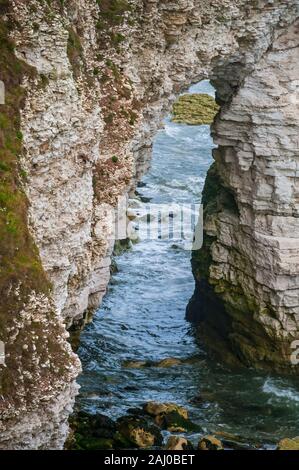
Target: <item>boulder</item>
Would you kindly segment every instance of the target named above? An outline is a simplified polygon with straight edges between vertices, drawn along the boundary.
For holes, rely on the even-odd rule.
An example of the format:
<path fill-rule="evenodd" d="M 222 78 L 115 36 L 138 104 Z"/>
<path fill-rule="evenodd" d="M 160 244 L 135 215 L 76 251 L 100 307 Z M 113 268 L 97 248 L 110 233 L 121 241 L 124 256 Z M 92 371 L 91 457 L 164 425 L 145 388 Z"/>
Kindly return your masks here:
<path fill-rule="evenodd" d="M 139 361 L 127 360 L 122 363 L 122 366 L 126 368 L 142 368 L 147 366 L 148 365 L 146 361 Z"/>
<path fill-rule="evenodd" d="M 236 450 L 249 450 L 256 449 L 260 447 L 260 444 L 256 443 L 254 444 L 250 444 L 240 436 L 235 435 L 227 432 L 225 431 L 218 431 L 216 432 L 215 433 L 215 437 L 220 438 L 222 442 L 222 445 L 226 448 Z"/>
<path fill-rule="evenodd" d="M 171 367 L 182 364 L 183 361 L 179 359 L 170 357 L 169 357 L 155 363 L 155 367 L 157 367 L 166 368 Z"/>
<path fill-rule="evenodd" d="M 132 415 L 141 417 L 145 417 L 146 415 L 143 409 L 144 408 L 133 407 L 126 410 L 128 415 Z"/>
<path fill-rule="evenodd" d="M 214 436 L 212 435 L 206 435 L 208 436 L 204 436 L 199 442 L 198 446 L 198 450 L 223 450 L 223 446 L 221 441 Z"/>
<path fill-rule="evenodd" d="M 188 419 L 188 411 L 183 407 L 174 403 L 168 403 L 152 402 L 148 402 L 143 405 L 143 409 L 145 413 L 149 414 L 151 416 L 155 417 L 161 414 L 166 414 L 174 411 L 181 415 L 183 418 Z"/>
<path fill-rule="evenodd" d="M 145 418 L 140 416 L 133 415 L 129 415 L 119 418 L 117 421 L 117 427 L 119 435 L 123 437 L 132 447 L 142 448 L 146 448 L 154 446 L 161 446 L 163 441 L 162 435 L 158 427 L 150 422 Z M 119 437 L 117 440 L 119 441 Z"/>
<path fill-rule="evenodd" d="M 188 411 L 181 406 L 174 403 L 169 403 L 149 402 L 143 405 L 143 411 L 153 417 L 155 422 L 160 428 L 168 430 L 170 432 L 179 432 L 196 431 L 200 431 L 200 427 L 188 419 Z"/>
<path fill-rule="evenodd" d="M 193 448 L 192 444 L 185 438 L 184 437 L 176 436 L 170 436 L 165 447 L 165 450 L 192 450 Z"/>
<path fill-rule="evenodd" d="M 136 360 L 127 360 L 122 363 L 123 367 L 128 368 L 138 368 L 153 367 L 157 367 L 166 368 L 171 367 L 182 364 L 183 362 L 181 359 L 170 357 L 163 359 L 159 361 L 154 361 L 146 360 L 148 361 Z"/>
<path fill-rule="evenodd" d="M 191 431 L 199 431 L 202 429 L 197 425 L 188 419 L 184 418 L 178 411 L 172 411 L 168 413 L 162 413 L 155 417 L 155 423 L 163 429 L 165 429 L 171 432 L 179 432 L 181 433 Z"/>
<path fill-rule="evenodd" d="M 81 411 L 75 415 L 74 415 L 71 421 L 71 426 L 75 433 L 80 434 L 86 435 L 98 438 L 113 438 L 114 434 L 116 430 L 116 423 L 112 419 L 105 415 L 98 413 L 93 415 L 83 411 Z"/>
<path fill-rule="evenodd" d="M 107 416 L 99 413 L 93 415 L 83 411 L 81 411 L 74 415 L 70 421 L 72 432 L 72 437 L 68 449 L 89 450 L 114 449 L 114 437 L 116 430 L 116 423 Z"/>
<path fill-rule="evenodd" d="M 289 451 L 290 450 L 299 450 L 299 435 L 298 437 L 292 438 L 286 438 L 281 440 L 278 444 L 277 450 Z"/>

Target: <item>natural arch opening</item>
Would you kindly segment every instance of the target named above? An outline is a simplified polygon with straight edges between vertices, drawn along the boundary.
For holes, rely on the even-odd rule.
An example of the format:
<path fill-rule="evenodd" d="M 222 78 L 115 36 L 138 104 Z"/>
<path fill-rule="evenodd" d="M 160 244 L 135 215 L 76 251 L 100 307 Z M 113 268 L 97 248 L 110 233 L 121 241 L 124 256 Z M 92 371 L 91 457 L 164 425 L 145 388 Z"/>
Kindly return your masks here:
<path fill-rule="evenodd" d="M 206 174 L 212 162 L 212 142 L 209 125 L 190 125 L 174 122 L 169 115 L 164 121 L 164 126 L 156 135 L 153 145 L 151 167 L 137 187 L 137 192 L 129 201 L 129 217 L 138 221 L 139 235 L 143 224 L 148 227 L 149 217 L 153 217 L 151 228 L 155 233 L 131 245 L 131 249 L 123 251 L 121 244 L 116 243 L 116 260 L 117 270 L 113 275 L 108 292 L 101 307 L 94 318 L 92 325 L 88 326 L 81 336 L 81 346 L 79 354 L 83 364 L 83 374 L 80 379 L 82 387 L 79 403 L 90 412 L 104 410 L 107 405 L 107 396 L 111 391 L 110 379 L 116 380 L 108 407 L 109 416 L 120 416 L 126 410 L 148 400 L 180 402 L 180 392 L 176 397 L 176 388 L 171 371 L 176 364 L 183 370 L 185 364 L 198 363 L 197 346 L 190 331 L 190 325 L 185 319 L 185 308 L 194 289 L 194 280 L 190 267 L 190 250 L 180 233 L 170 233 L 163 239 L 159 232 L 154 210 L 156 206 L 166 208 L 171 215 L 171 221 L 181 216 L 181 207 L 189 209 L 194 203 L 199 204 Z M 213 97 L 215 92 L 208 81 L 190 87 L 189 93 L 207 93 Z M 161 227 L 161 235 L 169 226 L 169 219 L 164 219 L 165 227 Z M 167 380 L 163 385 L 162 375 L 169 372 Z M 122 400 L 118 399 L 120 392 L 128 395 Z M 144 375 L 138 378 L 138 372 Z M 103 380 L 103 375 L 109 378 Z"/>

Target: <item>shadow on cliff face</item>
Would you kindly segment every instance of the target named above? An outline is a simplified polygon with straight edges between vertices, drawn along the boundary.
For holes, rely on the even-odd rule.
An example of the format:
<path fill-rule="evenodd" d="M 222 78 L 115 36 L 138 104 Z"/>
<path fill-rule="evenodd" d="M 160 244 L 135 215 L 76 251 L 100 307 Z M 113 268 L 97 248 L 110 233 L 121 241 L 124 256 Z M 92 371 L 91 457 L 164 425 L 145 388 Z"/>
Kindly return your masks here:
<path fill-rule="evenodd" d="M 234 192 L 223 185 L 222 177 L 217 168 L 217 158 L 208 171 L 202 195 L 202 199 L 204 219 L 204 230 L 203 245 L 200 250 L 193 251 L 191 260 L 192 270 L 195 280 L 195 289 L 186 309 L 186 319 L 194 325 L 200 345 L 208 350 L 210 354 L 229 366 L 254 368 L 285 375 L 298 375 L 298 367 L 292 364 L 290 359 L 292 354 L 291 343 L 283 338 L 275 338 L 257 321 L 256 314 L 259 310 L 259 305 L 247 295 L 244 286 L 234 282 L 229 282 L 224 279 L 223 272 L 218 278 L 210 279 L 210 267 L 214 268 L 212 254 L 217 242 L 217 237 L 211 234 L 211 228 L 221 216 L 236 221 L 239 225 L 240 214 Z M 222 148 L 214 149 L 214 155 L 221 156 Z M 228 260 L 231 258 L 234 263 L 234 253 L 228 255 Z M 218 270 L 225 269 L 220 264 Z M 274 311 L 272 316 L 275 321 L 276 316 Z"/>
<path fill-rule="evenodd" d="M 236 366 L 240 367 L 242 363 L 231 347 L 229 339 L 230 334 L 233 330 L 232 325 L 232 320 L 227 313 L 222 299 L 216 295 L 212 285 L 208 282 L 209 276 L 209 270 L 212 263 L 212 259 L 211 250 L 216 238 L 204 232 L 203 247 L 199 250 L 193 251 L 191 259 L 192 270 L 195 281 L 195 289 L 186 309 L 186 319 L 194 325 L 197 336 L 201 346 L 206 348 L 224 362 L 232 366 Z M 203 212 L 205 221 L 225 208 L 238 216 L 238 208 L 233 195 L 230 191 L 222 186 L 221 179 L 217 172 L 215 163 L 214 162 L 208 171 L 202 195 Z"/>

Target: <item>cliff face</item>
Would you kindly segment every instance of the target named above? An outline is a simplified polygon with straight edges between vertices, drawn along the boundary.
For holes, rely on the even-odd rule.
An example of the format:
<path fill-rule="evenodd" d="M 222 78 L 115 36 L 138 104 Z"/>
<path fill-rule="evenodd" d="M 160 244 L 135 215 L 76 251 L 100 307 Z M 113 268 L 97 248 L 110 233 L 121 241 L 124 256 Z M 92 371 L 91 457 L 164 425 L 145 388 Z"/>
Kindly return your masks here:
<path fill-rule="evenodd" d="M 1 304 L 1 333 L 6 346 L 7 368 L 1 368 L 6 386 L 2 386 L 3 410 L 0 432 L 0 448 L 61 448 L 67 432 L 66 422 L 76 391 L 75 379 L 80 367 L 67 342 L 65 328 L 82 321 L 83 317 L 99 305 L 108 283 L 111 251 L 114 243 L 113 220 L 118 197 L 127 194 L 149 165 L 152 139 L 175 97 L 192 83 L 208 78 L 214 81 L 222 108 L 214 127 L 215 140 L 220 146 L 215 154 L 216 164 L 208 181 L 217 183 L 224 200 L 213 201 L 213 188 L 206 192 L 206 269 L 198 269 L 195 258 L 194 268 L 199 290 L 204 282 L 211 286 L 210 296 L 217 299 L 224 323 L 234 327 L 235 336 L 229 339 L 239 354 L 243 343 L 242 360 L 257 362 L 262 353 L 253 351 L 259 332 L 279 349 L 274 361 L 283 349 L 282 363 L 287 360 L 285 346 L 295 332 L 298 294 L 298 264 L 295 234 L 296 220 L 296 143 L 298 127 L 296 112 L 297 38 L 295 21 L 298 16 L 298 1 L 238 1 L 214 0 L 147 1 L 133 0 L 26 1 L 3 1 L 3 23 L 15 45 L 9 52 L 24 69 L 17 85 L 24 91 L 24 100 L 18 104 L 19 121 L 13 125 L 23 143 L 16 153 L 21 156 L 15 170 L 25 178 L 15 176 L 14 183 L 27 202 L 26 236 L 36 248 L 34 258 L 43 276 L 51 281 L 51 290 L 37 286 L 34 282 L 25 283 L 23 270 L 7 279 Z M 26 295 L 16 304 L 13 300 L 26 289 Z M 34 278 L 30 269 L 26 274 L 26 281 Z M 218 319 L 209 319 L 213 331 Z M 196 312 L 203 306 L 193 301 Z M 11 305 L 9 319 L 7 324 L 7 305 Z"/>
<path fill-rule="evenodd" d="M 214 153 L 215 163 L 208 177 L 205 190 L 205 243 L 201 252 L 193 254 L 193 265 L 198 288 L 189 309 L 190 314 L 199 314 L 204 321 L 202 332 L 209 343 L 214 342 L 213 348 L 225 355 L 223 341 L 233 356 L 250 366 L 274 369 L 288 373 L 298 373 L 298 368 L 291 365 L 292 342 L 298 338 L 299 304 L 299 290 L 298 187 L 297 179 L 299 106 L 298 95 L 299 22 L 297 20 L 276 39 L 234 95 L 228 107 L 223 108 L 214 125 L 213 132 L 215 143 L 220 145 Z M 209 253 L 208 264 L 202 259 Z"/>

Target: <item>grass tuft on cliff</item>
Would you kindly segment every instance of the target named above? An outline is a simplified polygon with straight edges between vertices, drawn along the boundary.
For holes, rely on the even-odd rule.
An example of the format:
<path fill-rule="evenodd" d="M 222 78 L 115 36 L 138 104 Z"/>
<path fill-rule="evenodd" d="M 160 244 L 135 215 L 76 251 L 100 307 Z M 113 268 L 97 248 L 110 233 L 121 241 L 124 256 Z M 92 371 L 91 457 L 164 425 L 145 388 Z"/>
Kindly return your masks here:
<path fill-rule="evenodd" d="M 22 141 L 23 137 L 20 128 L 20 109 L 24 106 L 25 92 L 22 86 L 23 76 L 34 77 L 36 73 L 34 69 L 18 59 L 15 54 L 15 47 L 13 42 L 10 38 L 10 31 L 15 25 L 9 18 L 9 2 L 2 1 L 0 5 L 0 12 L 8 15 L 0 18 L 0 79 L 5 85 L 5 104 L 0 104 L 0 340 L 7 344 L 9 343 L 9 330 L 32 291 L 43 293 L 48 293 L 50 287 L 42 266 L 37 249 L 29 231 L 27 221 L 28 201 L 23 189 L 23 183 L 24 173 L 20 166 L 19 158 L 22 152 Z M 9 373 L 9 360 L 17 354 L 8 346 L 9 354 L 8 365 L 2 375 L 0 385 L 0 394 L 5 395 L 13 386 L 13 374 Z M 17 348 L 21 349 L 21 345 L 16 343 Z"/>
<path fill-rule="evenodd" d="M 101 29 L 103 26 L 103 22 L 108 22 L 111 26 L 115 25 L 119 25 L 123 22 L 125 14 L 131 10 L 131 7 L 128 1 L 124 0 L 97 0 L 97 4 L 99 5 L 100 9 L 100 16 L 98 24 L 98 28 Z"/>
<path fill-rule="evenodd" d="M 22 150 L 22 134 L 20 130 L 20 110 L 23 106 L 24 96 L 24 90 L 21 85 L 24 74 L 32 76 L 36 73 L 33 69 L 17 59 L 14 53 L 14 45 L 9 36 L 10 26 L 9 22 L 1 20 L 0 25 L 0 79 L 5 85 L 5 104 L 0 105 L 0 256 L 1 260 L 0 273 L 1 287 L 8 284 L 8 280 L 17 279 L 19 270 L 30 271 L 39 277 L 41 268 L 36 249 L 33 244 L 27 228 L 27 199 L 22 189 L 22 173 L 19 162 L 19 157 Z M 0 304 L 4 300 L 2 294 Z M 24 271 L 24 278 L 28 277 Z"/>
<path fill-rule="evenodd" d="M 176 123 L 182 123 L 190 125 L 208 125 L 212 123 L 220 107 L 216 103 L 214 98 L 207 94 L 186 94 L 181 96 L 173 105 L 173 116 L 172 121 Z"/>
<path fill-rule="evenodd" d="M 83 51 L 80 38 L 79 36 L 73 28 L 69 27 L 68 31 L 69 31 L 68 41 L 67 46 L 67 54 L 74 73 L 74 77 L 77 78 L 80 76 L 81 68 L 81 66 L 83 62 Z"/>

